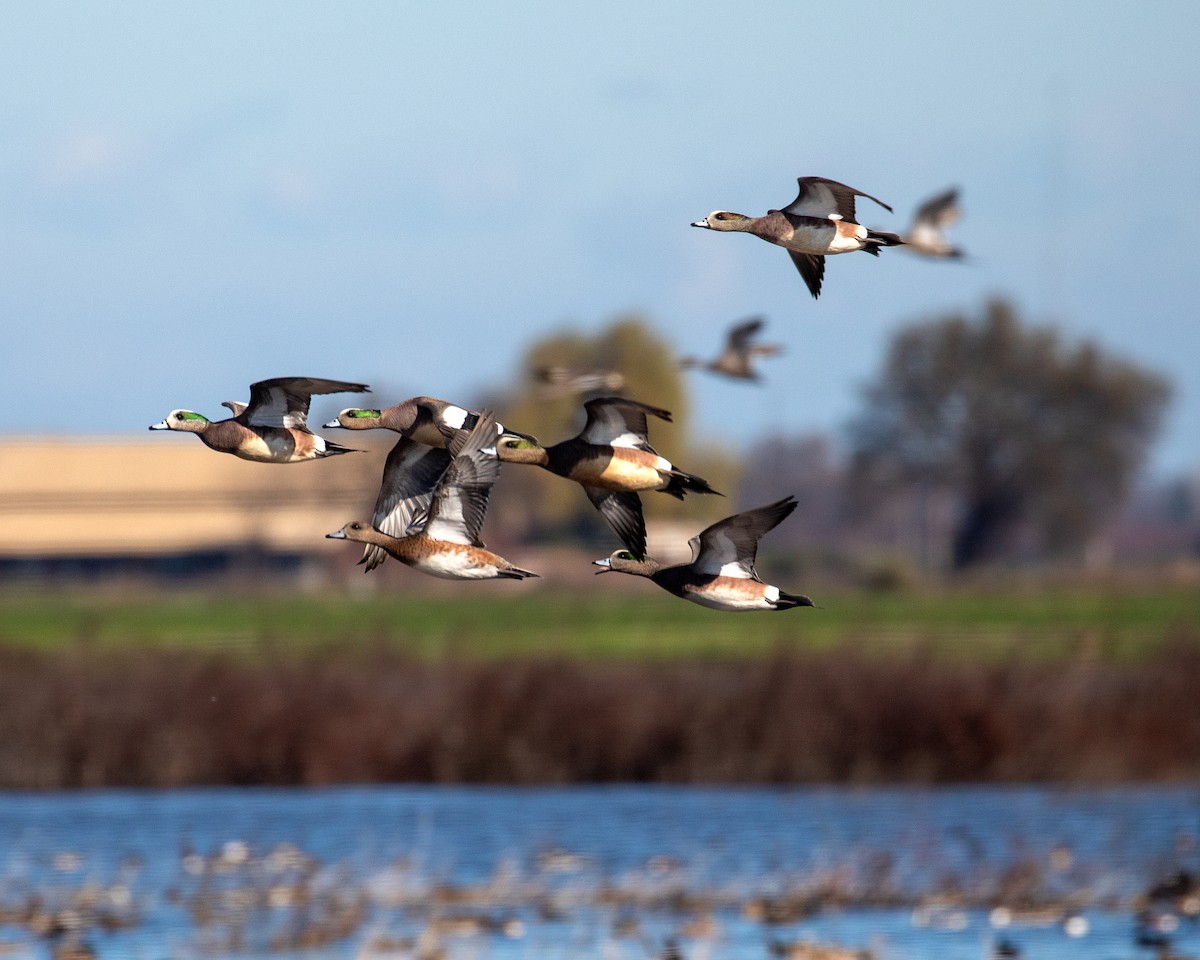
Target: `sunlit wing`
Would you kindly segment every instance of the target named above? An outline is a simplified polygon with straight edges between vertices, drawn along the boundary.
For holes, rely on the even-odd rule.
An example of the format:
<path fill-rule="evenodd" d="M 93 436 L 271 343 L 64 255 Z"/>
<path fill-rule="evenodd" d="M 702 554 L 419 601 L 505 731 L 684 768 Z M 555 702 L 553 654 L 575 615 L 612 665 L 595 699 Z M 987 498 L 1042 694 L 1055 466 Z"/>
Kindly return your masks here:
<path fill-rule="evenodd" d="M 584 484 L 584 489 L 593 504 L 605 519 L 624 545 L 640 559 L 644 558 L 646 549 L 646 532 L 641 502 L 637 493 L 629 492 L 617 492 Z"/>
<path fill-rule="evenodd" d="M 237 419 L 249 425 L 305 429 L 311 395 L 344 392 L 365 392 L 369 388 L 363 384 L 316 378 L 298 377 L 287 377 L 259 381 L 250 386 L 251 397 L 250 402 Z"/>
<path fill-rule="evenodd" d="M 394 537 L 403 538 L 414 524 L 425 516 L 433 497 L 434 490 L 451 463 L 450 455 L 446 449 L 430 447 L 402 437 L 393 447 L 386 459 L 380 491 L 375 504 L 372 522 L 374 527 Z M 361 562 L 370 570 L 382 563 L 387 555 L 383 549 L 369 543 L 365 548 Z"/>
<path fill-rule="evenodd" d="M 580 437 L 589 444 L 632 448 L 650 450 L 648 439 L 647 414 L 669 421 L 672 417 L 668 411 L 635 401 L 612 397 L 589 400 L 585 405 L 588 418 Z"/>

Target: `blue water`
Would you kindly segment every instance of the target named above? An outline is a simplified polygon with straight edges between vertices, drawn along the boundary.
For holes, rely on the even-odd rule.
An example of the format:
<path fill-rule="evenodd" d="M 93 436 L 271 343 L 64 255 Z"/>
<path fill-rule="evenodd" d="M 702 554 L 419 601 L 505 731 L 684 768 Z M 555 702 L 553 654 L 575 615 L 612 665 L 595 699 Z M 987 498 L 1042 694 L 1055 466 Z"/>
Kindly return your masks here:
<path fill-rule="evenodd" d="M 1133 945 L 1130 898 L 1170 870 L 1200 866 L 1200 788 L 1067 791 L 1029 788 L 804 790 L 612 787 L 557 789 L 375 787 L 313 790 L 242 789 L 0 794 L 0 954 L 49 958 L 54 939 L 34 936 L 13 909 L 30 901 L 66 905 L 84 889 L 123 891 L 138 919 L 129 929 L 87 929 L 81 936 L 102 957 L 152 958 L 213 956 L 358 957 L 379 939 L 418 935 L 428 922 L 431 891 L 449 885 L 489 890 L 488 904 L 442 907 L 442 913 L 474 911 L 521 922 L 518 929 L 442 938 L 449 957 L 558 958 L 589 956 L 633 960 L 655 955 L 670 936 L 688 959 L 768 960 L 768 941 L 816 940 L 875 950 L 878 957 L 979 960 L 1001 935 L 1019 945 L 1028 959 L 1150 957 Z M 1079 897 L 1088 934 L 1069 938 L 1060 925 L 993 927 L 987 907 L 936 912 L 933 926 L 915 924 L 911 898 L 948 885 L 980 890 L 1017 864 L 1037 864 L 1043 888 Z M 885 856 L 903 906 L 850 906 L 769 925 L 742 908 L 748 902 L 835 878 L 851 895 L 865 887 Z M 281 937 L 341 898 L 356 901 L 361 912 L 343 936 L 303 949 Z M 1185 918 L 1173 936 L 1177 951 L 1200 956 L 1200 925 Z M 666 895 L 701 898 L 710 911 L 667 909 Z M 278 900 L 238 906 L 239 891 L 274 889 Z M 217 904 L 215 917 L 199 918 L 188 909 L 205 893 Z M 641 899 L 641 907 L 617 907 L 602 889 Z M 684 925 L 699 912 L 714 921 L 705 935 Z M 614 923 L 634 914 L 637 933 L 620 933 Z M 304 854 L 304 867 L 286 859 L 287 851 Z M 303 888 L 307 906 L 285 892 Z M 552 850 L 573 855 L 546 860 Z"/>

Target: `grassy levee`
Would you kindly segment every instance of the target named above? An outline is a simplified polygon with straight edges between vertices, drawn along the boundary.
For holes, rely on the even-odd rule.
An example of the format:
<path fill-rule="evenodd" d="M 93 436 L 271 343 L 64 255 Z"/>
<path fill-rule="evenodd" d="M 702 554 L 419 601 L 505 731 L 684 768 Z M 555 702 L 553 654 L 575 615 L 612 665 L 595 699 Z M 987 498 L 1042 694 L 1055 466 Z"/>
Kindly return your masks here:
<path fill-rule="evenodd" d="M 0 646 L 49 650 L 83 644 L 104 648 L 157 647 L 254 652 L 260 649 L 303 652 L 335 645 L 347 651 L 382 644 L 419 659 L 502 659 L 546 655 L 576 659 L 669 659 L 758 657 L 783 650 L 818 651 L 850 646 L 863 653 L 907 653 L 915 648 L 953 658 L 1029 657 L 1054 659 L 1086 653 L 1112 660 L 1144 657 L 1175 632 L 1200 629 L 1200 591 L 1191 585 L 1078 585 L 1049 587 L 965 588 L 894 592 L 830 590 L 816 596 L 818 607 L 771 614 L 721 614 L 672 599 L 648 584 L 634 583 L 631 589 L 579 592 L 502 590 L 506 584 L 471 585 L 454 595 L 384 591 L 361 597 L 338 594 L 182 592 L 92 593 L 77 591 L 9 591 L 0 595 Z"/>
<path fill-rule="evenodd" d="M 257 784 L 286 786 L 368 782 L 563 784 L 585 782 L 768 783 L 1126 782 L 1200 779 L 1200 596 L 1194 588 L 1125 586 L 947 590 L 891 594 L 821 591 L 819 608 L 749 615 L 722 614 L 689 605 L 632 579 L 628 588 L 574 594 L 545 589 L 504 591 L 504 584 L 422 594 L 229 596 L 214 592 L 148 593 L 131 597 L 73 592 L 3 593 L 0 603 L 0 789 Z"/>

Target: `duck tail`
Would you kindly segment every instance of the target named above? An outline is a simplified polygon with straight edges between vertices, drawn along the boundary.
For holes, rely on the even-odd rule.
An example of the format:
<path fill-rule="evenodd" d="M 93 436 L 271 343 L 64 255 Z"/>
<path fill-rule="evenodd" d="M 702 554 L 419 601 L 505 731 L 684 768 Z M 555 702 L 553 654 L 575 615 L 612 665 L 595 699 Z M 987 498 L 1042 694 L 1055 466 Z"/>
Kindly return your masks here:
<path fill-rule="evenodd" d="M 528 578 L 540 578 L 539 574 L 517 567 L 508 567 L 510 568 L 498 571 L 497 578 L 502 578 L 522 580 Z"/>
<path fill-rule="evenodd" d="M 354 448 L 347 447 L 326 440 L 324 444 L 324 449 L 317 454 L 318 458 L 326 457 L 349 453 L 360 452 L 365 452 Z"/>
<path fill-rule="evenodd" d="M 808 596 L 790 594 L 780 590 L 779 595 L 777 600 L 773 601 L 773 606 L 778 610 L 789 609 L 798 606 L 814 606 L 813 602 Z"/>
<path fill-rule="evenodd" d="M 886 231 L 878 231 L 868 228 L 863 250 L 874 256 L 879 256 L 879 247 L 901 245 L 907 243 L 898 234 Z"/>
<path fill-rule="evenodd" d="M 662 491 L 680 500 L 684 500 L 687 493 L 699 493 L 723 496 L 720 492 L 715 490 L 707 481 L 700 477 L 676 470 L 670 474 L 670 480 L 668 484 Z"/>

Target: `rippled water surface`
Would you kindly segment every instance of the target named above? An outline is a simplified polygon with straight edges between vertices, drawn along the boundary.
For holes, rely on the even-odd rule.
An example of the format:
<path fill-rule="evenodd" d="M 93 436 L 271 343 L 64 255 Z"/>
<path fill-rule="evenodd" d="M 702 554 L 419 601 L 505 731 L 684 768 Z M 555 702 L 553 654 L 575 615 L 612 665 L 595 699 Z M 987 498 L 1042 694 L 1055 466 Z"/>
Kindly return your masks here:
<path fill-rule="evenodd" d="M 982 958 L 1003 937 L 1032 958 L 1120 958 L 1152 955 L 1133 941 L 1135 896 L 1176 869 L 1197 870 L 1200 791 L 1188 788 L 1075 791 L 1024 788 L 836 790 L 651 788 L 493 789 L 383 787 L 289 791 L 246 789 L 0 795 L 0 954 L 48 958 L 55 947 L 83 943 L 101 957 L 592 957 L 632 960 L 659 955 L 672 939 L 686 958 L 767 959 L 786 944 L 810 940 L 872 950 L 879 958 Z M 1178 952 L 1200 956 L 1200 928 L 1184 914 L 1170 935 Z M 1072 914 L 1088 933 L 1069 937 L 1061 921 Z M 1008 926 L 993 909 L 998 903 L 1014 908 Z"/>

